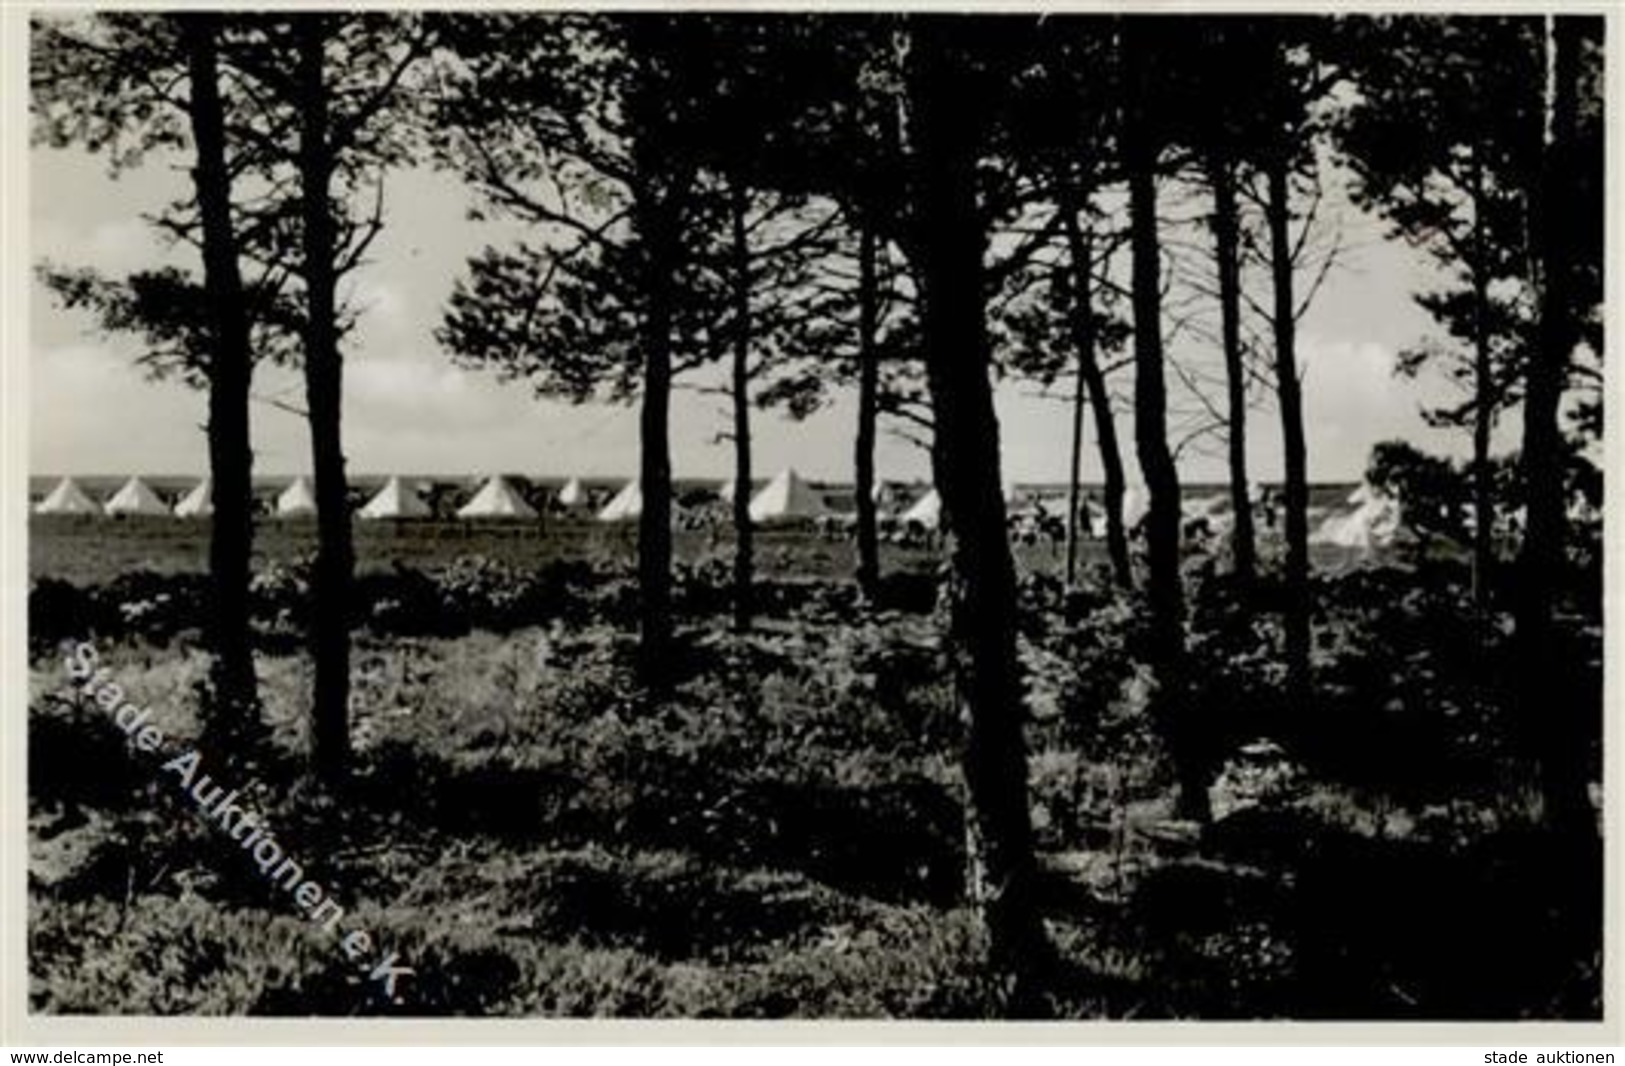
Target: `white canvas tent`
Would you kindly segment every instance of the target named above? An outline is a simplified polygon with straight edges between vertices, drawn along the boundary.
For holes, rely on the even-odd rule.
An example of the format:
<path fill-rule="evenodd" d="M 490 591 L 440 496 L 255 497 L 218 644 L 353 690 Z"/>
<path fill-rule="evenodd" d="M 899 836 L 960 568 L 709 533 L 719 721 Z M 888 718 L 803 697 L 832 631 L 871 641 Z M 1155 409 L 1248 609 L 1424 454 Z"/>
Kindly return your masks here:
<path fill-rule="evenodd" d="M 64 477 L 35 509 L 37 514 L 101 514 L 101 508 L 78 484 L 72 477 Z"/>
<path fill-rule="evenodd" d="M 1334 546 L 1367 550 L 1392 544 L 1400 532 L 1400 510 L 1398 501 L 1384 496 L 1363 483 L 1348 499 L 1348 504 L 1353 505 L 1353 510 L 1329 516 L 1318 526 L 1312 539 L 1316 543 Z"/>
<path fill-rule="evenodd" d="M 536 517 L 536 512 L 501 475 L 493 475 L 472 498 L 457 511 L 457 517 L 465 519 L 480 518 L 503 518 L 526 519 Z"/>
<path fill-rule="evenodd" d="M 206 476 L 196 484 L 176 505 L 173 513 L 179 517 L 212 517 L 212 479 Z"/>
<path fill-rule="evenodd" d="M 605 507 L 598 512 L 597 517 L 599 521 L 611 522 L 635 519 L 641 515 L 642 507 L 641 482 L 637 478 L 627 483 Z"/>
<path fill-rule="evenodd" d="M 727 503 L 732 503 L 735 494 L 736 478 L 729 478 L 718 488 L 717 493 L 718 499 Z"/>
<path fill-rule="evenodd" d="M 300 475 L 277 497 L 275 512 L 278 518 L 314 516 L 317 509 L 312 487 L 307 477 Z"/>
<path fill-rule="evenodd" d="M 390 519 L 427 517 L 430 513 L 429 507 L 419 496 L 415 488 L 407 486 L 399 476 L 391 476 L 384 485 L 359 512 L 360 517 L 366 519 Z"/>
<path fill-rule="evenodd" d="M 138 476 L 133 476 L 104 504 L 103 511 L 110 515 L 155 516 L 167 517 L 170 513 L 169 508 L 151 487 Z"/>
<path fill-rule="evenodd" d="M 760 522 L 817 516 L 829 513 L 829 508 L 823 496 L 812 488 L 792 468 L 787 468 L 774 477 L 751 501 L 749 508 L 750 519 L 754 522 Z"/>
<path fill-rule="evenodd" d="M 1126 489 L 1122 501 L 1122 520 L 1126 530 L 1132 530 L 1142 522 L 1149 512 L 1149 494 L 1143 486 L 1133 486 Z"/>
<path fill-rule="evenodd" d="M 579 478 L 572 477 L 560 490 L 555 497 L 557 504 L 569 508 L 579 507 L 587 503 L 587 493 Z"/>
<path fill-rule="evenodd" d="M 942 503 L 940 495 L 934 487 L 903 513 L 900 520 L 904 523 L 935 529 L 940 523 Z"/>

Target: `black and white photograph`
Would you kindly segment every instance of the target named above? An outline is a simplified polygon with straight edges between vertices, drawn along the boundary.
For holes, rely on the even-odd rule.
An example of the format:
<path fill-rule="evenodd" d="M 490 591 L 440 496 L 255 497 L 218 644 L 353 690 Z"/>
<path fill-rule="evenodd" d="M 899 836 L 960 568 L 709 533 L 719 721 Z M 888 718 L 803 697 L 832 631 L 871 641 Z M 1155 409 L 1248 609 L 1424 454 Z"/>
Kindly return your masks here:
<path fill-rule="evenodd" d="M 7 482 L 25 565 L 5 594 L 26 602 L 7 734 L 26 749 L 26 809 L 7 809 L 6 836 L 26 843 L 26 911 L 7 920 L 26 957 L 28 1019 L 586 1019 L 1061 1022 L 1082 1042 L 1094 1023 L 1619 1023 L 1604 931 L 1619 755 L 1605 744 L 1604 442 L 1609 34 L 1620 22 L 1604 5 L 1472 11 L 847 10 L 69 6 L 25 8 L 27 95 L 6 135 L 27 179 L 26 231 L 7 236 L 27 329 L 18 436 L 27 478 Z"/>

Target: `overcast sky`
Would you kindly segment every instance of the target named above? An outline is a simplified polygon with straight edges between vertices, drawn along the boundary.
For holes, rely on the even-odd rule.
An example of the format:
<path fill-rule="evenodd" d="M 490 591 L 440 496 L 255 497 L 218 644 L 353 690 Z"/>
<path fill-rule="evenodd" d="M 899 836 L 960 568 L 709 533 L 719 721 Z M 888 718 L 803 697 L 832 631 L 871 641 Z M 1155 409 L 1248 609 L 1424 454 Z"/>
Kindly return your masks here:
<path fill-rule="evenodd" d="M 444 175 L 407 171 L 391 181 L 389 224 L 357 282 L 367 314 L 346 350 L 344 444 L 351 472 L 629 476 L 637 470 L 636 408 L 538 401 L 526 388 L 453 366 L 432 337 L 446 298 L 469 255 L 505 233 L 466 221 L 464 190 Z M 1373 442 L 1398 437 L 1461 455 L 1466 436 L 1426 428 L 1419 409 L 1451 394 L 1443 383 L 1395 380 L 1393 353 L 1420 340 L 1429 325 L 1409 294 L 1433 279 L 1411 249 L 1383 238 L 1380 226 L 1349 209 L 1343 212 L 1345 257 L 1300 325 L 1311 480 L 1358 480 Z M 203 474 L 207 468 L 204 398 L 178 383 L 148 383 L 133 363 L 138 341 L 100 334 L 88 318 L 62 310 L 36 279 L 31 304 L 31 470 L 36 474 Z M 140 216 L 186 190 L 185 173 L 160 163 L 111 179 L 102 160 L 78 152 L 35 149 L 31 161 L 32 257 L 119 273 L 168 261 L 195 268 L 188 249 L 166 249 Z M 764 475 L 790 464 L 813 478 L 850 481 L 853 398 L 843 393 L 824 411 L 800 424 L 768 412 L 756 413 L 756 463 Z M 1028 482 L 1063 481 L 1069 440 L 1068 410 L 1055 401 L 1032 396 L 1033 386 L 1009 382 L 998 393 L 1005 480 Z M 725 422 L 720 398 L 683 391 L 673 397 L 671 448 L 677 477 L 724 477 L 731 467 L 730 447 L 716 439 Z M 252 411 L 257 474 L 289 474 L 309 470 L 308 432 L 301 418 L 261 402 Z M 1280 478 L 1279 430 L 1273 407 L 1257 411 L 1250 434 L 1250 460 L 1258 478 Z M 878 445 L 881 476 L 900 479 L 927 476 L 928 460 L 914 445 L 886 434 Z M 1207 450 L 1181 455 L 1181 474 L 1192 481 L 1223 478 L 1222 441 Z M 285 372 L 260 372 L 256 394 L 300 399 L 298 376 Z M 1099 479 L 1093 452 L 1085 457 L 1085 480 Z M 1129 449 L 1133 436 L 1126 414 L 1121 426 Z"/>

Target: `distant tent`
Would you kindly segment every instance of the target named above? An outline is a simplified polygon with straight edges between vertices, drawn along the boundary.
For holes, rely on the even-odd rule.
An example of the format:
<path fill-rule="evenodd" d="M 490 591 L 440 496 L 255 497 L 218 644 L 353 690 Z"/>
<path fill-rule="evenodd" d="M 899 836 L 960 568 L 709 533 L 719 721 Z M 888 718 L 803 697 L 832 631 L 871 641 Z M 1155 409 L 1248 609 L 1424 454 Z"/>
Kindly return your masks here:
<path fill-rule="evenodd" d="M 275 513 L 277 517 L 301 517 L 315 515 L 317 510 L 314 496 L 309 480 L 301 474 L 276 498 Z"/>
<path fill-rule="evenodd" d="M 940 523 L 942 503 L 940 495 L 934 487 L 909 508 L 901 517 L 902 523 L 922 526 L 935 529 Z"/>
<path fill-rule="evenodd" d="M 36 513 L 45 514 L 100 514 L 102 509 L 71 477 L 64 477 L 51 492 L 36 508 Z"/>
<path fill-rule="evenodd" d="M 717 496 L 721 501 L 731 503 L 735 494 L 736 478 L 729 478 L 717 489 Z"/>
<path fill-rule="evenodd" d="M 1341 547 L 1368 550 L 1393 544 L 1400 534 L 1400 509 L 1398 501 L 1383 495 L 1367 484 L 1362 484 L 1347 500 L 1354 510 L 1329 516 L 1318 526 L 1312 539 L 1316 543 Z"/>
<path fill-rule="evenodd" d="M 204 477 L 175 505 L 174 514 L 180 517 L 208 517 L 212 515 L 212 478 Z"/>
<path fill-rule="evenodd" d="M 1131 487 L 1126 489 L 1122 501 L 1122 521 L 1126 530 L 1132 530 L 1144 520 L 1149 511 L 1149 498 L 1146 490 L 1142 487 Z"/>
<path fill-rule="evenodd" d="M 399 476 L 391 476 L 384 485 L 359 512 L 360 517 L 366 519 L 387 519 L 428 517 L 431 509 L 420 497 L 414 488 L 409 488 Z"/>
<path fill-rule="evenodd" d="M 588 500 L 587 492 L 579 479 L 572 477 L 562 489 L 557 493 L 555 500 L 559 505 L 569 508 L 579 507 L 586 504 Z"/>
<path fill-rule="evenodd" d="M 634 519 L 641 516 L 643 505 L 640 480 L 634 479 L 626 484 L 597 514 L 597 520 L 608 522 Z"/>
<path fill-rule="evenodd" d="M 170 514 L 169 508 L 149 485 L 138 476 L 132 476 L 104 506 L 104 511 L 111 515 L 166 516 Z"/>
<path fill-rule="evenodd" d="M 457 511 L 457 518 L 536 518 L 536 512 L 500 474 L 489 479 L 473 497 Z"/>
<path fill-rule="evenodd" d="M 829 513 L 829 508 L 823 496 L 811 488 L 793 469 L 787 468 L 781 472 L 751 500 L 749 508 L 750 518 L 754 522 L 818 516 Z"/>

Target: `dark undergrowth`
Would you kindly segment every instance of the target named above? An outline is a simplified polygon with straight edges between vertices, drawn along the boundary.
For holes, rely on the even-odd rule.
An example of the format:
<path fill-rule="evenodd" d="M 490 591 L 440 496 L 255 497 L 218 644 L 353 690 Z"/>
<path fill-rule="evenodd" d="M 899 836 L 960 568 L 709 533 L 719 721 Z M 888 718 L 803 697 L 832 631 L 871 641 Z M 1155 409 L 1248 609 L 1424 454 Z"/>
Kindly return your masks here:
<path fill-rule="evenodd" d="M 192 578 L 151 575 L 85 588 L 36 583 L 30 734 L 30 1003 L 44 1013 L 998 1017 L 1002 1000 L 978 973 L 976 931 L 964 906 L 957 745 L 929 573 L 897 576 L 878 602 L 862 603 L 843 581 L 769 579 L 756 633 L 732 636 L 715 579 L 697 566 L 678 583 L 683 649 L 676 692 L 657 702 L 632 684 L 629 589 L 615 570 L 564 560 L 530 573 L 501 562 L 465 561 L 368 577 L 357 605 L 354 714 L 357 774 L 342 795 L 326 795 L 303 780 L 308 665 L 298 649 L 299 574 L 277 571 L 257 583 L 268 750 L 219 772 L 268 816 L 280 843 L 346 907 L 346 920 L 415 970 L 389 994 L 185 799 L 162 760 L 190 747 L 205 668 Z M 1048 1013 L 1079 1018 L 1591 1019 L 1600 1016 L 1601 852 L 1540 833 L 1504 705 L 1499 629 L 1486 648 L 1464 629 L 1461 574 L 1437 569 L 1361 570 L 1318 581 L 1315 705 L 1287 707 L 1280 696 L 1278 622 L 1219 578 L 1195 582 L 1190 637 L 1217 819 L 1202 831 L 1171 818 L 1170 773 L 1149 721 L 1138 604 L 1099 587 L 1070 595 L 1039 573 L 1023 583 L 1032 808 L 1043 868 L 1042 905 L 1060 959 L 1048 975 Z M 53 641 L 91 635 L 115 678 L 169 738 L 159 754 L 132 752 L 100 706 L 72 692 Z M 1562 698 L 1600 702 L 1600 630 L 1580 611 L 1569 618 Z"/>

